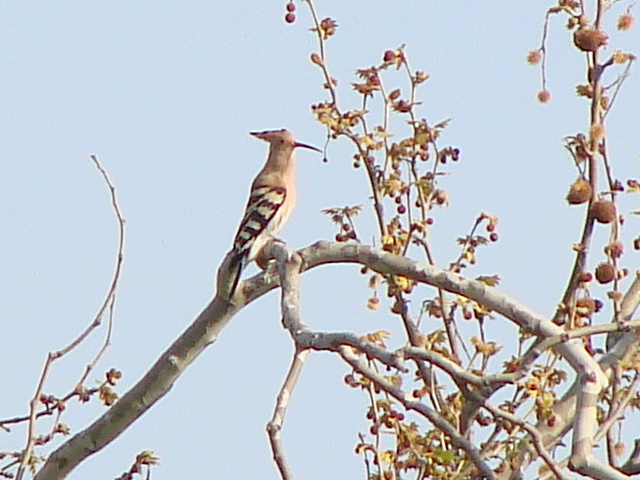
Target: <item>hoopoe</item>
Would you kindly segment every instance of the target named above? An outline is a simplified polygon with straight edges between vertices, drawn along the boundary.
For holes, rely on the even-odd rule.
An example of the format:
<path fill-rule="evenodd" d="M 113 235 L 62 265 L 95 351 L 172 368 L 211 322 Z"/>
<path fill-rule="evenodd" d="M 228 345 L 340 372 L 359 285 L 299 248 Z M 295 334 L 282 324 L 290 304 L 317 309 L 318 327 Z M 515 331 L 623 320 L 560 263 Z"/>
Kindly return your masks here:
<path fill-rule="evenodd" d="M 234 277 L 229 296 L 233 296 L 244 268 L 257 257 L 266 244 L 280 231 L 291 215 L 296 203 L 295 162 L 294 149 L 300 147 L 322 152 L 315 147 L 297 142 L 289 131 L 283 129 L 270 131 L 251 132 L 252 135 L 269 143 L 270 147 L 266 163 L 253 181 L 248 202 L 233 243 L 229 271 Z"/>

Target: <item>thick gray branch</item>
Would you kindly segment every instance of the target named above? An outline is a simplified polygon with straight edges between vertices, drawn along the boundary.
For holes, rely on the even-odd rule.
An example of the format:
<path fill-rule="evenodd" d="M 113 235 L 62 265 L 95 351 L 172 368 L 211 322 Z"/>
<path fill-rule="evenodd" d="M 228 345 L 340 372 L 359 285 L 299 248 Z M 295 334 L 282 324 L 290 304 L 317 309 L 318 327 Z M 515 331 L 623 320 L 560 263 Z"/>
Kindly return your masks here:
<path fill-rule="evenodd" d="M 34 478 L 38 480 L 58 480 L 66 477 L 79 463 L 111 442 L 171 389 L 174 382 L 206 347 L 215 341 L 220 331 L 241 308 L 278 286 L 278 278 L 262 273 L 241 283 L 231 302 L 226 295 L 230 281 L 227 269 L 228 257 L 219 271 L 218 279 L 219 293 L 187 329 L 161 356 L 142 379 L 112 407 L 91 425 L 74 436 L 52 453 L 43 467 Z M 441 269 L 403 257 L 388 254 L 370 246 L 319 242 L 298 252 L 303 260 L 301 271 L 331 263 L 359 263 L 381 273 L 401 275 L 471 298 L 509 319 L 528 332 L 538 336 L 542 339 L 561 334 L 562 330 L 542 316 L 503 294 L 499 290 Z M 606 382 L 598 365 L 582 348 L 579 341 L 570 340 L 556 345 L 555 349 L 567 359 L 581 377 L 585 376 L 596 382 L 599 389 Z M 324 348 L 321 338 L 309 339 L 311 348 Z M 386 363 L 400 365 L 397 359 L 388 358 Z M 371 353 L 382 355 L 372 349 Z"/>

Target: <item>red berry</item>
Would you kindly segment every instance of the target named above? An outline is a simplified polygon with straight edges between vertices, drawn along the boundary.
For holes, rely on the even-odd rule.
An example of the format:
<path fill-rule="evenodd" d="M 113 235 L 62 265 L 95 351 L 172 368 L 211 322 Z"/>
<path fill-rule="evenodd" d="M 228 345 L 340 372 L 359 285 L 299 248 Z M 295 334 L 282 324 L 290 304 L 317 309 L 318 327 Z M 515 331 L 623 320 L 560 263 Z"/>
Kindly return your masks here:
<path fill-rule="evenodd" d="M 400 196 L 396 196 L 394 200 L 396 204 L 398 204 L 402 203 L 402 197 Z"/>
<path fill-rule="evenodd" d="M 395 54 L 392 50 L 388 50 L 384 52 L 383 60 L 386 62 L 389 62 L 393 60 L 395 56 Z"/>
<path fill-rule="evenodd" d="M 403 421 L 405 417 L 403 413 L 399 412 L 400 413 L 397 413 L 396 417 L 399 421 Z"/>
<path fill-rule="evenodd" d="M 497 242 L 499 238 L 498 234 L 496 232 L 492 232 L 489 237 L 492 242 Z"/>
<path fill-rule="evenodd" d="M 296 9 L 295 3 L 291 2 L 286 5 L 286 10 L 289 12 L 294 12 Z"/>
<path fill-rule="evenodd" d="M 488 223 L 486 226 L 486 230 L 489 232 L 493 232 L 495 229 L 495 224 L 493 223 Z"/>
<path fill-rule="evenodd" d="M 399 214 L 404 214 L 406 211 L 406 207 L 403 205 L 399 205 L 397 208 L 398 215 Z"/>
<path fill-rule="evenodd" d="M 429 217 L 426 222 L 429 225 L 433 225 L 434 221 L 434 219 L 430 217 Z"/>
<path fill-rule="evenodd" d="M 592 274 L 588 272 L 584 272 L 581 274 L 580 281 L 580 282 L 585 283 L 590 282 L 592 279 Z"/>
<path fill-rule="evenodd" d="M 295 14 L 291 12 L 290 12 L 285 15 L 285 21 L 290 24 L 294 22 L 295 22 L 296 18 Z"/>

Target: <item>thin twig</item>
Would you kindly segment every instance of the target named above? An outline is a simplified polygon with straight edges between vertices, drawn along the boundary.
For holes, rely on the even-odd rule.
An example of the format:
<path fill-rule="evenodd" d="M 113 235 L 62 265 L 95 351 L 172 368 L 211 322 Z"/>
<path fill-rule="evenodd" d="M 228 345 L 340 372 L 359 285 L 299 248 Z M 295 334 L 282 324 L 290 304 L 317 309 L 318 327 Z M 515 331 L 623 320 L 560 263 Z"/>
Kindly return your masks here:
<path fill-rule="evenodd" d="M 454 446 L 463 450 L 467 454 L 469 459 L 486 479 L 496 479 L 495 474 L 489 465 L 483 460 L 478 449 L 469 441 L 459 434 L 455 428 L 442 416 L 422 403 L 411 399 L 409 395 L 397 386 L 392 384 L 381 375 L 377 373 L 367 366 L 347 347 L 342 347 L 340 354 L 345 361 L 353 368 L 379 386 L 379 388 L 389 394 L 402 404 L 406 409 L 415 411 L 428 420 L 445 435 L 446 435 Z"/>
<path fill-rule="evenodd" d="M 52 363 L 74 349 L 86 339 L 101 323 L 101 318 L 108 307 L 109 311 L 109 324 L 105 341 L 92 362 L 86 368 L 85 372 L 78 383 L 82 384 L 103 354 L 110 342 L 113 320 L 113 308 L 124 255 L 125 222 L 118 204 L 114 186 L 105 170 L 94 154 L 91 159 L 103 178 L 110 192 L 112 206 L 118 222 L 119 232 L 119 237 L 115 271 L 105 299 L 90 325 L 77 337 L 65 347 L 57 351 L 48 353 L 35 393 L 30 403 L 30 410 L 27 439 L 27 443 L 16 476 L 16 480 L 22 480 L 26 469 L 31 460 L 35 443 L 36 421 L 40 414 L 37 410 Z"/>

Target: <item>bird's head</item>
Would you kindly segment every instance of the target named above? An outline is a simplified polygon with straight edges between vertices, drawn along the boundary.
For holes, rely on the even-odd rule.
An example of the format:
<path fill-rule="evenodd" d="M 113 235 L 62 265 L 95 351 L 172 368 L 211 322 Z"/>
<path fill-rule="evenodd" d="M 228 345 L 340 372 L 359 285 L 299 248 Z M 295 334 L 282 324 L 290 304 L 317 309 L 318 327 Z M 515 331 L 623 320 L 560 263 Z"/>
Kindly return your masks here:
<path fill-rule="evenodd" d="M 258 132 L 250 132 L 255 137 L 261 139 L 267 142 L 271 145 L 271 148 L 282 149 L 290 149 L 292 150 L 299 147 L 313 150 L 322 153 L 321 150 L 313 146 L 302 143 L 296 141 L 292 133 L 285 129 L 281 129 L 279 130 L 274 130 Z"/>

